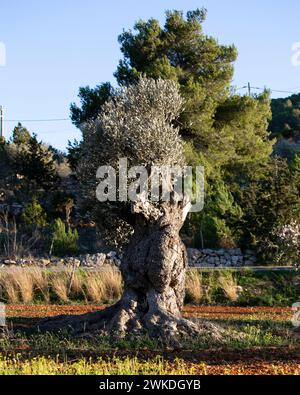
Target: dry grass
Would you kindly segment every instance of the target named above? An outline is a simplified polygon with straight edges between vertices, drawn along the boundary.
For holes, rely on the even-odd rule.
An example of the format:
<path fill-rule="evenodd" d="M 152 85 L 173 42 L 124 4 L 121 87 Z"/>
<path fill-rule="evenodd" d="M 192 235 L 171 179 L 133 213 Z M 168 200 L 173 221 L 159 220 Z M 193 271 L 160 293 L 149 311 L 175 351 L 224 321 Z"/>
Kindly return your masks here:
<path fill-rule="evenodd" d="M 192 302 L 196 304 L 200 303 L 203 296 L 202 279 L 201 275 L 198 271 L 197 269 L 191 269 L 188 273 L 186 280 L 186 292 L 189 296 L 190 297 Z"/>
<path fill-rule="evenodd" d="M 76 271 L 73 276 L 69 287 L 70 291 L 74 297 L 77 297 L 83 295 L 85 298 L 86 300 L 86 297 L 84 289 L 84 283 L 85 283 L 83 275 Z"/>
<path fill-rule="evenodd" d="M 19 293 L 15 283 L 11 274 L 9 273 L 4 274 L 6 275 L 1 275 L 0 281 L 1 289 L 1 295 L 2 297 L 2 294 L 6 295 L 6 299 L 11 303 L 18 303 L 19 301 Z"/>
<path fill-rule="evenodd" d="M 49 281 L 47 276 L 45 272 L 39 267 L 34 267 L 29 269 L 28 269 L 32 278 L 34 289 L 34 291 L 36 291 L 40 293 L 44 301 L 48 303 L 50 302 L 50 290 Z"/>
<path fill-rule="evenodd" d="M 27 270 L 25 271 L 21 269 L 23 268 L 16 268 L 14 271 L 14 279 L 19 289 L 22 301 L 25 303 L 31 303 L 33 299 L 34 290 L 33 279 L 31 273 Z"/>
<path fill-rule="evenodd" d="M 33 299 L 34 291 L 33 280 L 30 272 L 21 268 L 14 268 L 9 269 L 1 278 L 1 284 L 5 293 L 6 293 L 8 300 L 14 303 L 18 302 L 20 299 L 25 303 L 31 303 Z"/>
<path fill-rule="evenodd" d="M 51 287 L 53 291 L 60 301 L 66 303 L 69 301 L 69 293 L 68 291 L 70 279 L 69 273 L 65 272 L 52 276 L 51 283 Z"/>
<path fill-rule="evenodd" d="M 37 267 L 24 268 L 18 267 L 13 267 L 8 269 L 1 275 L 0 282 L 3 292 L 6 296 L 7 301 L 11 303 L 17 303 L 21 301 L 28 304 L 33 302 L 35 294 L 40 294 L 45 302 L 49 303 L 50 299 L 49 279 L 45 273 L 41 268 Z"/>
<path fill-rule="evenodd" d="M 221 288 L 229 300 L 233 302 L 237 301 L 238 297 L 237 286 L 237 282 L 232 273 L 228 272 L 229 273 L 223 274 L 221 273 L 218 280 Z"/>
<path fill-rule="evenodd" d="M 61 302 L 66 303 L 73 299 L 83 298 L 85 301 L 89 301 L 95 303 L 101 303 L 112 302 L 120 298 L 123 290 L 121 272 L 108 265 L 99 270 L 87 273 L 73 269 L 67 269 L 61 272 L 54 273 L 50 273 L 38 267 L 22 268 L 16 267 L 7 269 L 0 277 L 0 283 L 6 301 L 10 303 L 17 303 L 21 301 L 28 304 L 33 302 L 37 297 L 49 303 L 52 295 Z"/>
<path fill-rule="evenodd" d="M 89 273 L 86 277 L 85 287 L 87 295 L 87 297 L 90 301 L 94 303 L 98 303 L 102 301 L 105 294 L 105 289 L 103 284 L 99 275 L 99 273 Z"/>
<path fill-rule="evenodd" d="M 6 302 L 15 303 L 21 302 L 29 304 L 36 300 L 42 300 L 48 303 L 52 300 L 57 300 L 63 303 L 67 303 L 71 301 L 85 300 L 86 302 L 99 303 L 112 303 L 120 298 L 123 290 L 122 278 L 120 271 L 107 264 L 97 271 L 87 272 L 75 269 L 68 269 L 58 272 L 50 272 L 44 269 L 37 267 L 23 268 L 19 267 L 9 268 L 2 273 L 0 278 L 0 282 Z M 218 278 L 210 276 L 204 285 L 201 273 L 196 269 L 192 269 L 188 271 L 186 279 L 186 293 L 191 303 L 195 304 L 199 304 L 204 300 L 209 301 L 210 295 L 215 288 L 221 288 L 226 296 L 231 302 L 235 302 L 238 298 L 237 283 L 231 272 L 221 273 Z"/>
<path fill-rule="evenodd" d="M 97 272 L 91 272 L 86 276 L 85 287 L 88 299 L 94 303 L 105 302 L 110 302 L 119 299 L 122 293 L 123 288 L 122 283 L 122 277 L 120 271 L 108 265 Z"/>
<path fill-rule="evenodd" d="M 123 288 L 122 283 L 122 277 L 120 271 L 108 265 L 107 266 L 106 268 L 105 266 L 101 272 L 99 272 L 100 276 L 100 281 L 102 282 L 104 289 L 105 293 L 105 297 L 109 300 L 116 300 L 120 298 L 122 293 Z"/>

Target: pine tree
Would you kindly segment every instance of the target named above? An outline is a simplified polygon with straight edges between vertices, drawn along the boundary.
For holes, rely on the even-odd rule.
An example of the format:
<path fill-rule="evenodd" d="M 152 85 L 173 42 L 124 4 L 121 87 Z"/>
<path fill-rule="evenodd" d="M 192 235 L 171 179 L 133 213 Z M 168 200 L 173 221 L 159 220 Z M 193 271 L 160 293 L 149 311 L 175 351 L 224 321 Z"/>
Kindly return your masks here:
<path fill-rule="evenodd" d="M 31 136 L 29 131 L 24 127 L 23 127 L 21 123 L 19 122 L 17 126 L 13 129 L 12 136 L 12 142 L 18 146 L 22 144 L 28 144 L 30 140 Z"/>
<path fill-rule="evenodd" d="M 38 227 L 45 227 L 47 224 L 47 216 L 43 208 L 39 202 L 38 201 L 36 197 L 34 197 L 26 206 L 24 211 L 21 216 L 21 220 L 27 225 L 33 227 L 31 226 Z"/>
<path fill-rule="evenodd" d="M 37 140 L 36 135 L 33 135 L 27 144 L 26 144 L 18 151 L 15 165 L 17 174 L 24 178 L 27 183 L 33 187 L 39 189 L 41 188 L 48 189 L 54 184 L 57 179 L 57 174 L 52 152 L 47 147 Z"/>

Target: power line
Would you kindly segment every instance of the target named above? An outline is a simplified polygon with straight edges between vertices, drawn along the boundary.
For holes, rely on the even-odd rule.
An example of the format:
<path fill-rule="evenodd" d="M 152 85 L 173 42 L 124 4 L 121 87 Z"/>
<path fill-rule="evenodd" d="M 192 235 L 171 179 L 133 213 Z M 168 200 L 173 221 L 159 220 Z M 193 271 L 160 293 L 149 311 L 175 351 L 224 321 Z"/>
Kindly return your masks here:
<path fill-rule="evenodd" d="M 263 87 L 255 87 L 248 84 L 244 86 L 236 88 L 235 90 L 248 89 L 248 93 L 249 91 L 251 94 L 251 89 L 256 90 L 270 90 L 271 92 L 284 93 L 292 94 L 296 94 L 299 92 L 283 90 L 271 89 L 272 88 L 268 89 L 267 87 L 261 88 Z"/>
<path fill-rule="evenodd" d="M 272 92 L 282 93 L 295 94 L 296 92 L 282 90 L 270 89 L 268 89 Z M 267 89 L 265 88 L 255 87 L 251 87 L 251 89 L 262 90 Z"/>
<path fill-rule="evenodd" d="M 59 118 L 39 119 L 3 119 L 3 116 L 1 121 L 6 122 L 35 122 L 71 122 L 70 118 Z M 252 87 L 250 83 L 247 83 L 247 85 L 240 87 L 233 87 L 236 91 L 244 89 L 248 89 L 248 94 L 250 95 L 251 94 L 251 90 L 269 90 L 272 92 L 280 93 L 295 94 L 300 93 L 298 92 L 286 90 L 270 89 L 266 88 L 268 87 L 261 88 L 263 87 L 257 87 L 253 86 Z"/>
<path fill-rule="evenodd" d="M 273 90 L 271 89 L 272 92 L 284 93 L 295 94 L 298 92 L 287 91 L 281 90 Z"/>
<path fill-rule="evenodd" d="M 67 121 L 71 122 L 72 121 L 68 118 L 56 118 L 52 119 L 22 119 L 24 120 L 16 119 L 10 120 L 4 119 L 4 122 L 52 122 Z"/>

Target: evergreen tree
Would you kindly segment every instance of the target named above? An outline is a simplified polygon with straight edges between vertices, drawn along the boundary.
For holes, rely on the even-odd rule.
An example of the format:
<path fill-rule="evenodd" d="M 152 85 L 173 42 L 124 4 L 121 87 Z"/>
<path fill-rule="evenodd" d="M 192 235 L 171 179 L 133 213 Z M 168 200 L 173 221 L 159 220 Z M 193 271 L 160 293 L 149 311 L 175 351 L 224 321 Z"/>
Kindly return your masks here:
<path fill-rule="evenodd" d="M 75 172 L 79 161 L 81 157 L 81 147 L 79 142 L 75 139 L 73 142 L 69 141 L 68 140 L 67 153 L 67 159 L 71 169 Z"/>
<path fill-rule="evenodd" d="M 278 235 L 282 228 L 298 220 L 300 213 L 300 198 L 299 194 L 300 186 L 300 175 L 299 171 L 294 171 L 288 164 L 286 160 L 278 157 L 273 157 L 266 166 L 264 178 L 254 182 L 241 191 L 243 205 L 244 215 L 240 224 L 244 240 L 244 244 L 251 244 L 256 247 L 259 254 L 262 260 L 267 263 L 272 263 L 277 260 L 280 263 L 286 264 L 286 258 L 284 248 L 280 248 L 280 241 Z"/>
<path fill-rule="evenodd" d="M 189 138 L 191 137 L 204 148 L 209 142 L 215 111 L 220 102 L 224 102 L 229 94 L 229 84 L 233 75 L 233 63 L 236 59 L 237 52 L 234 46 L 224 46 L 219 44 L 216 39 L 207 36 L 203 33 L 202 24 L 206 16 L 206 10 L 200 9 L 188 12 L 186 19 L 181 11 L 167 11 L 164 29 L 157 20 L 153 19 L 137 22 L 134 27 L 134 32 L 130 31 L 124 32 L 119 36 L 119 40 L 124 59 L 120 61 L 115 77 L 120 85 L 126 85 L 133 82 L 143 74 L 155 78 L 163 78 L 177 81 L 181 88 L 181 93 L 186 100 L 185 109 L 179 121 L 181 126 L 181 134 Z"/>
<path fill-rule="evenodd" d="M 19 122 L 17 126 L 13 129 L 12 136 L 12 142 L 18 146 L 22 144 L 28 144 L 30 140 L 31 136 L 29 131 L 24 127 L 23 127 L 21 123 Z"/>
<path fill-rule="evenodd" d="M 49 189 L 57 179 L 57 174 L 54 160 L 53 159 L 53 154 L 47 147 L 37 140 L 36 135 L 33 135 L 25 146 L 18 152 L 15 164 L 17 173 L 24 178 L 27 184 L 39 189 L 41 188 L 45 189 Z"/>
<path fill-rule="evenodd" d="M 70 107 L 71 115 L 71 120 L 77 127 L 81 127 L 86 121 L 95 119 L 104 103 L 110 98 L 113 93 L 113 89 L 110 83 L 107 82 L 93 88 L 88 87 L 80 87 L 78 96 L 80 99 L 81 104 L 81 108 L 74 103 L 72 103 Z"/>
<path fill-rule="evenodd" d="M 52 233 L 52 239 L 51 252 L 56 255 L 60 256 L 64 256 L 69 254 L 72 255 L 76 254 L 78 251 L 78 233 L 76 229 L 72 230 L 71 228 L 67 229 L 63 221 L 59 218 L 54 221 Z"/>
<path fill-rule="evenodd" d="M 0 186 L 5 185 L 7 188 L 7 179 L 11 177 L 13 173 L 13 169 L 11 164 L 12 160 L 8 147 L 8 145 L 3 138 L 1 141 L 0 139 Z"/>
<path fill-rule="evenodd" d="M 41 205 L 38 201 L 36 197 L 34 197 L 26 206 L 24 211 L 21 216 L 21 220 L 27 225 L 33 227 L 31 226 L 38 227 L 45 227 L 47 224 L 47 216 L 42 206 Z"/>

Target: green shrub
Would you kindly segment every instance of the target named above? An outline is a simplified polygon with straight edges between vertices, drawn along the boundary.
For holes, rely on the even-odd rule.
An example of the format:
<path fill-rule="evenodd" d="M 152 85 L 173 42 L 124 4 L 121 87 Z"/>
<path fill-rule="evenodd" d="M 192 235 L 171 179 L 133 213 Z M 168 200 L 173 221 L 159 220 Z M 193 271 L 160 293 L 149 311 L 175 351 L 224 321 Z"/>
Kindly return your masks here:
<path fill-rule="evenodd" d="M 73 255 L 78 252 L 78 233 L 76 229 L 72 230 L 70 227 L 67 231 L 65 225 L 61 219 L 56 219 L 53 226 L 51 252 L 56 255 L 60 256 L 69 255 L 67 254 Z"/>
<path fill-rule="evenodd" d="M 22 221 L 27 225 L 29 226 L 44 227 L 47 225 L 47 217 L 45 212 L 43 208 L 38 201 L 37 198 L 33 198 L 31 202 L 27 204 L 24 211 L 21 216 Z"/>

